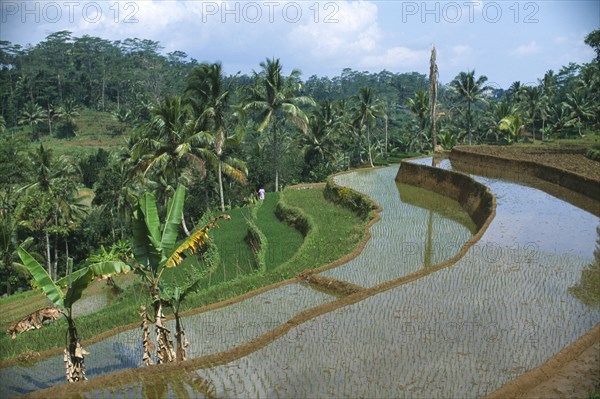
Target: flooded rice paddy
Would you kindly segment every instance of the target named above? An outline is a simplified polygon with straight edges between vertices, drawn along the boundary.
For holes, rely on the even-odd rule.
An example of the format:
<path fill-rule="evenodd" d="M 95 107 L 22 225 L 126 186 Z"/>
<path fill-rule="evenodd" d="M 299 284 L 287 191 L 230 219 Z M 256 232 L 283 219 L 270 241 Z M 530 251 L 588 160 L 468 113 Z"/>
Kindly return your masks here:
<path fill-rule="evenodd" d="M 222 366 L 196 371 L 199 376 L 212 382 L 217 396 L 230 397 L 480 397 L 490 393 L 528 370 L 541 364 L 581 336 L 600 321 L 600 309 L 587 305 L 570 292 L 581 283 L 582 270 L 593 263 L 598 218 L 561 200 L 536 189 L 501 180 L 477 177 L 497 196 L 497 215 L 479 243 L 453 266 L 309 321 L 268 346 L 246 357 Z M 368 265 L 385 261 L 386 254 L 370 258 Z M 394 268 L 402 260 L 395 260 L 388 266 Z M 357 173 L 346 178 L 361 180 Z"/>
<path fill-rule="evenodd" d="M 476 227 L 467 214 L 458 203 L 444 196 L 416 187 L 404 184 L 397 184 L 393 181 L 397 172 L 397 166 L 370 171 L 364 171 L 341 175 L 335 178 L 336 183 L 367 194 L 382 208 L 381 220 L 370 228 L 372 237 L 366 245 L 361 255 L 345 264 L 321 273 L 327 277 L 347 281 L 363 287 L 371 287 L 407 275 L 425 267 L 430 267 L 454 256 L 476 231 Z"/>
<path fill-rule="evenodd" d="M 600 218 L 536 188 L 500 179 L 476 176 L 497 198 L 496 217 L 480 240 L 456 264 L 411 282 L 306 321 L 258 351 L 224 365 L 184 373 L 167 383 L 138 382 L 84 393 L 86 397 L 195 396 L 237 397 L 482 397 L 529 370 L 541 364 L 600 322 L 600 307 L 581 298 L 581 287 L 586 287 L 584 270 L 599 261 L 593 257 Z M 367 194 L 382 206 L 381 220 L 371 228 L 373 236 L 361 255 L 349 263 L 322 273 L 327 276 L 365 286 L 374 286 L 452 257 L 473 234 L 473 226 L 457 204 L 435 194 L 393 182 L 397 167 L 340 175 L 335 181 Z M 230 348 L 265 332 L 307 308 L 332 300 L 329 296 L 294 284 L 281 287 L 228 307 L 184 319 L 194 356 Z M 60 364 L 35 365 L 36 373 L 17 368 L 1 370 L 3 381 L 18 379 L 5 394 L 19 393 L 24 385 L 33 391 L 63 381 L 62 356 Z M 111 364 L 102 366 L 104 359 L 86 358 L 87 367 L 115 370 L 114 363 L 135 367 L 141 355 L 138 329 L 129 337 L 119 335 L 95 345 L 109 345 L 105 350 L 91 346 L 90 351 L 109 355 L 122 344 Z M 247 324 L 269 326 L 243 332 Z M 203 333 L 209 331 L 215 339 L 211 345 Z M 440 167 L 452 167 L 446 160 Z"/>
<path fill-rule="evenodd" d="M 229 306 L 183 318 L 183 323 L 190 345 L 188 356 L 192 358 L 227 350 L 254 339 L 280 325 L 302 311 L 319 305 L 336 298 L 310 289 L 298 284 L 288 284 L 247 299 Z M 86 358 L 87 376 L 92 377 L 108 373 L 142 366 L 142 351 L 141 330 L 137 328 L 122 332 L 104 340 L 86 347 L 90 354 Z M 0 397 L 4 398 L 17 394 L 31 392 L 65 382 L 63 356 L 59 355 L 41 361 L 30 367 L 18 366 L 0 369 L 0 377 L 3 382 L 0 386 Z M 170 321 L 167 326 L 174 332 L 174 321 Z"/>

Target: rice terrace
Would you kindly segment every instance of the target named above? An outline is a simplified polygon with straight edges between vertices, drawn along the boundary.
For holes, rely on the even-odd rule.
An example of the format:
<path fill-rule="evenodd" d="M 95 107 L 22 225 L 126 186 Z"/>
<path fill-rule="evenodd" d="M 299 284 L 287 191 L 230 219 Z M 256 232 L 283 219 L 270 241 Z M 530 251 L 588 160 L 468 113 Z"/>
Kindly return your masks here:
<path fill-rule="evenodd" d="M 62 19 L 61 4 L 3 2 L 0 54 L 0 328 L 0 398 L 600 398 L 600 54 L 599 5 L 590 3 L 481 2 L 469 7 L 457 3 L 372 1 L 214 3 L 151 1 L 107 4 L 73 2 L 71 20 Z M 263 53 L 279 53 L 311 74 L 304 74 Z M 552 23 L 561 15 L 587 33 L 575 32 L 569 24 Z M 452 12 L 469 12 L 470 19 L 451 20 Z M 563 36 L 547 42 L 549 25 Z M 515 49 L 513 42 L 522 38 L 532 41 Z M 466 26 L 488 40 L 463 33 Z M 471 68 L 493 73 L 495 82 Z M 403 43 L 390 48 L 389 37 Z"/>

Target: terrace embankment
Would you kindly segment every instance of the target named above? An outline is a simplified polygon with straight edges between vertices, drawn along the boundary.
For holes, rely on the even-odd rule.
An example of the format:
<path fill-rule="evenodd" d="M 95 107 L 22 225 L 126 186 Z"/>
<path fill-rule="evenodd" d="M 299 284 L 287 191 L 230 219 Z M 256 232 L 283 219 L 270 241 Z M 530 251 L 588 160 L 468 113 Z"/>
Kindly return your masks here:
<path fill-rule="evenodd" d="M 450 154 L 450 159 L 453 163 L 464 163 L 474 167 L 483 167 L 487 169 L 501 169 L 505 172 L 530 175 L 582 194 L 596 201 L 600 201 L 600 180 L 597 175 L 598 163 L 594 161 L 587 159 L 581 154 L 559 153 L 555 150 L 534 147 L 529 149 L 510 148 L 506 149 L 481 146 L 460 146 L 454 148 Z"/>
<path fill-rule="evenodd" d="M 487 187 L 464 174 L 419 164 L 412 163 L 403 161 L 396 177 L 397 182 L 408 184 L 424 188 L 446 196 L 457 201 L 468 214 L 479 229 L 483 227 L 489 219 L 493 212 L 495 199 Z"/>

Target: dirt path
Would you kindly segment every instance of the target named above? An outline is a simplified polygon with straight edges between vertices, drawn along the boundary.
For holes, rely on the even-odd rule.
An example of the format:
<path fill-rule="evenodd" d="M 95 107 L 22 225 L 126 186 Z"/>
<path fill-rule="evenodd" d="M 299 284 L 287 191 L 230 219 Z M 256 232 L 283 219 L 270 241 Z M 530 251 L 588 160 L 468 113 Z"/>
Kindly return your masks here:
<path fill-rule="evenodd" d="M 588 178 L 600 181 L 600 163 L 585 157 L 585 149 L 578 147 L 559 147 L 537 146 L 492 146 L 483 145 L 479 146 L 465 146 L 460 148 L 478 154 L 495 156 L 507 159 L 526 161 L 530 161 L 544 165 L 551 166 L 575 173 Z"/>

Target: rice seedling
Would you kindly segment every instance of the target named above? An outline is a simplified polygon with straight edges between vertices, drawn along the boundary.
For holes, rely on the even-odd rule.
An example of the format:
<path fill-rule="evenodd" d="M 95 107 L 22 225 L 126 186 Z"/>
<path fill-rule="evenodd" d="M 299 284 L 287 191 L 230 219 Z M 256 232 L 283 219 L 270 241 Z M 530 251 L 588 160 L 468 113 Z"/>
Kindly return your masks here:
<path fill-rule="evenodd" d="M 503 181 L 484 179 L 498 197 L 497 217 L 481 241 L 469 251 L 465 257 L 452 267 L 308 321 L 266 347 L 242 359 L 210 370 L 214 381 L 222 381 L 222 369 L 243 370 L 244 375 L 258 375 L 261 380 L 273 375 L 273 370 L 285 370 L 285 376 L 277 380 L 278 396 L 313 397 L 405 396 L 410 397 L 481 397 L 526 371 L 540 364 L 576 339 L 600 321 L 600 311 L 589 306 L 569 293 L 569 288 L 577 284 L 583 268 L 592 261 L 598 218 L 537 190 Z M 316 374 L 330 368 L 343 375 L 351 373 L 352 377 L 335 380 L 319 378 Z M 536 220 L 531 219 L 530 200 L 536 200 Z M 337 328 L 333 340 L 325 327 L 329 322 Z M 245 392 L 247 381 L 237 381 L 236 392 Z M 365 180 L 360 191 L 371 183 Z M 383 263 L 385 257 L 376 258 Z"/>
<path fill-rule="evenodd" d="M 198 378 L 211 382 L 217 397 L 440 397 L 482 397 L 528 370 L 539 365 L 578 338 L 600 321 L 600 311 L 571 294 L 570 288 L 579 284 L 584 270 L 594 259 L 597 217 L 538 190 L 502 180 L 476 177 L 489 186 L 498 199 L 497 216 L 480 241 L 453 266 L 306 321 L 258 351 L 226 364 L 195 371 Z M 357 189 L 377 199 L 387 196 L 391 199 L 382 212 L 382 226 L 388 216 L 397 220 L 373 236 L 372 241 L 396 239 L 395 257 L 365 250 L 356 260 L 366 266 L 347 274 L 347 280 L 365 278 L 366 285 L 404 274 L 415 265 L 425 267 L 425 245 L 415 246 L 415 238 L 422 239 L 423 230 L 399 243 L 395 230 L 420 228 L 418 222 L 402 221 L 396 209 L 406 205 L 392 177 L 396 170 L 385 169 L 340 176 L 339 185 L 351 180 Z M 210 331 L 227 343 L 214 343 L 206 353 L 236 344 L 262 332 L 257 325 L 283 322 L 296 312 L 331 299 L 324 294 L 315 300 L 315 291 L 290 284 L 226 308 L 194 316 L 198 343 L 193 348 L 209 347 L 200 331 Z M 448 231 L 465 232 L 460 241 L 468 239 L 473 231 L 450 212 L 437 220 L 432 216 L 432 228 L 441 231 L 430 247 L 449 254 L 457 248 Z M 428 209 L 416 207 L 406 217 L 422 212 L 420 223 L 429 224 Z M 343 266 L 324 273 L 343 273 Z M 388 277 L 378 271 L 395 270 Z M 239 320 L 235 325 L 227 324 L 229 320 Z M 444 215 L 445 206 L 436 214 Z M 416 259 L 410 265 L 410 255 Z"/>

